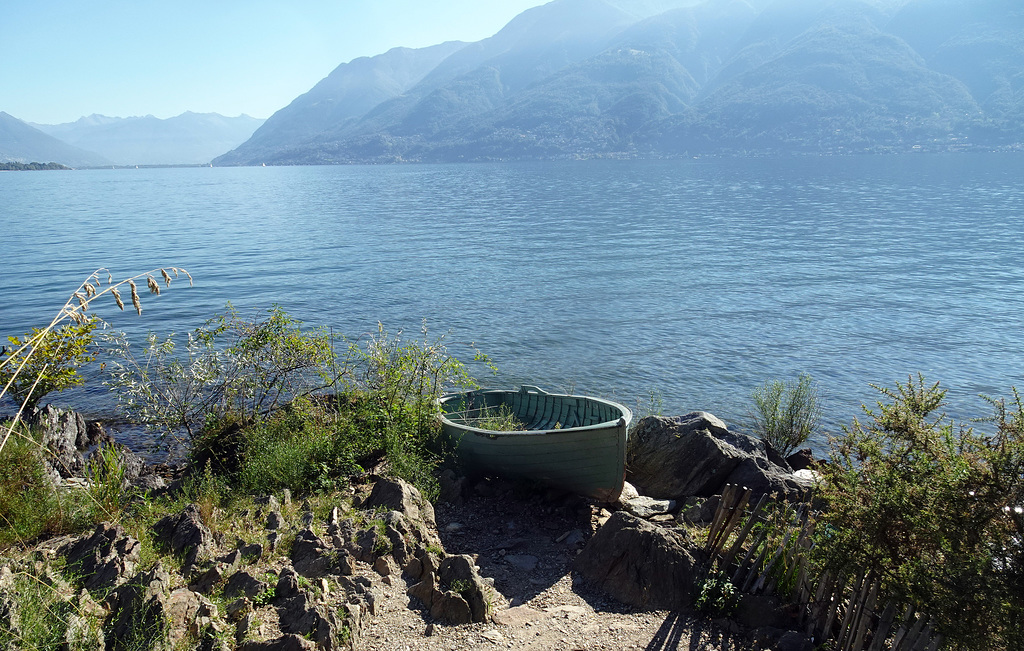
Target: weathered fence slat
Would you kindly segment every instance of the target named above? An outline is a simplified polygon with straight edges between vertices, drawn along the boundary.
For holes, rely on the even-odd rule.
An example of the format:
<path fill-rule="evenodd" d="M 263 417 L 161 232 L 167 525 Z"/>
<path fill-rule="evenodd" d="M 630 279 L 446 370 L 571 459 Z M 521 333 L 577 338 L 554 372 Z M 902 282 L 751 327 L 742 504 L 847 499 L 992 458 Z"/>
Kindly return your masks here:
<path fill-rule="evenodd" d="M 744 526 L 741 530 L 729 552 L 722 558 L 722 567 L 728 567 L 732 562 L 735 557 L 742 548 L 742 546 L 756 522 L 759 520 L 761 513 L 766 503 L 767 497 L 766 493 L 762 495 L 754 509 L 750 513 Z"/>
<path fill-rule="evenodd" d="M 731 484 L 727 484 L 723 490 L 708 533 L 708 537 L 705 547 L 705 552 L 711 553 L 715 541 L 720 527 L 728 512 L 734 495 L 739 488 L 738 486 Z"/>
<path fill-rule="evenodd" d="M 705 549 L 708 553 L 708 571 L 716 564 L 724 572 L 731 575 L 733 585 L 741 592 L 754 594 L 778 592 L 800 608 L 800 622 L 807 636 L 821 643 L 832 639 L 835 648 L 844 651 L 937 651 L 944 639 L 928 623 L 928 617 L 908 605 L 899 624 L 896 619 L 898 604 L 889 600 L 882 612 L 877 611 L 882 581 L 871 571 L 849 577 L 833 576 L 827 571 L 818 577 L 810 574 L 810 554 L 815 526 L 808 503 L 801 503 L 794 509 L 786 504 L 775 504 L 764 494 L 750 510 L 751 489 L 731 484 L 725 487 L 709 529 Z M 752 540 L 748 540 L 758 523 L 762 525 Z M 745 548 L 742 560 L 735 562 Z"/>
<path fill-rule="evenodd" d="M 890 649 L 893 651 L 898 651 L 903 640 L 907 635 L 911 626 L 912 621 L 915 614 L 915 610 L 912 605 L 908 605 L 903 618 L 902 623 L 895 634 L 893 643 Z"/>
<path fill-rule="evenodd" d="M 842 623 L 839 635 L 836 639 L 838 648 L 846 650 L 846 642 L 850 633 L 850 630 L 856 617 L 860 600 L 858 596 L 864 591 L 868 581 L 868 576 L 865 574 L 858 579 L 852 592 L 846 602 L 846 608 L 842 619 Z"/>
<path fill-rule="evenodd" d="M 858 621 L 855 625 L 855 630 L 850 647 L 852 651 L 862 651 L 865 637 L 873 622 L 875 604 L 880 586 L 880 580 L 875 579 L 872 583 L 866 599 L 859 608 Z"/>
<path fill-rule="evenodd" d="M 896 603 L 889 601 L 880 617 L 878 625 L 875 631 L 870 645 L 867 651 L 881 651 L 891 629 L 896 612 Z"/>

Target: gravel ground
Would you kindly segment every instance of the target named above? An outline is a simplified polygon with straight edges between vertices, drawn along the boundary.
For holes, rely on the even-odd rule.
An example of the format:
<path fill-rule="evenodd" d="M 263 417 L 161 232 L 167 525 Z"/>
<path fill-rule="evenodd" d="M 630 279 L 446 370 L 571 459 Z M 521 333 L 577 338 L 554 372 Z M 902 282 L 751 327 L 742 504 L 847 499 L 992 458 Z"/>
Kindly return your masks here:
<path fill-rule="evenodd" d="M 574 496 L 529 489 L 490 479 L 476 485 L 462 504 L 441 503 L 436 510 L 438 529 L 447 553 L 473 555 L 483 576 L 493 583 L 493 617 L 486 623 L 449 627 L 433 621 L 419 602 L 407 596 L 405 582 L 394 577 L 384 588 L 384 599 L 365 628 L 356 649 L 379 651 L 490 649 L 564 649 L 569 650 L 612 649 L 747 649 L 736 633 L 729 633 L 726 621 L 720 626 L 687 613 L 635 610 L 587 588 L 571 570 L 572 560 L 592 534 L 602 514 L 600 506 Z"/>

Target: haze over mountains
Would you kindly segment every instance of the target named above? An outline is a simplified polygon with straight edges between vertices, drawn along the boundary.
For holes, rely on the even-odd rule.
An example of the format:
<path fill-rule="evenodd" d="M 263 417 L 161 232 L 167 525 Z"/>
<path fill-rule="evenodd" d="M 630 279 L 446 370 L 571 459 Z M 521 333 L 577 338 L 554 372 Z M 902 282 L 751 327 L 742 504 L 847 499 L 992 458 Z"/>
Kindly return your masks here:
<path fill-rule="evenodd" d="M 1017 147 L 1024 141 L 1024 6 L 1017 0 L 708 0 L 699 4 L 682 0 L 556 0 L 520 14 L 494 36 L 472 44 L 450 43 L 416 50 L 401 48 L 341 65 L 312 89 L 275 114 L 244 144 L 213 161 L 216 165 L 475 160 L 617 156 L 678 156 L 718 153 L 796 151 L 827 153 Z"/>
<path fill-rule="evenodd" d="M 45 133 L 74 146 L 95 152 L 117 164 L 125 165 L 198 164 L 209 163 L 213 158 L 245 141 L 265 121 L 247 116 L 227 117 L 214 113 L 185 113 L 171 118 L 159 119 L 154 116 L 119 118 L 93 114 L 73 122 L 55 125 L 32 125 Z"/>
<path fill-rule="evenodd" d="M 29 124 L 0 111 L 0 161 L 33 162 L 57 162 L 73 167 L 95 167 L 115 165 L 172 165 L 209 163 L 214 157 L 243 143 L 264 121 L 244 115 L 232 118 L 213 113 L 201 114 L 188 112 L 168 119 L 159 119 L 152 116 L 123 118 L 91 115 L 70 123 L 55 125 Z"/>
<path fill-rule="evenodd" d="M 85 167 L 111 165 L 111 162 L 98 154 L 75 147 L 46 134 L 5 112 L 0 111 L 0 162 L 14 161 L 23 163 L 40 162 L 55 162 L 74 167 Z"/>

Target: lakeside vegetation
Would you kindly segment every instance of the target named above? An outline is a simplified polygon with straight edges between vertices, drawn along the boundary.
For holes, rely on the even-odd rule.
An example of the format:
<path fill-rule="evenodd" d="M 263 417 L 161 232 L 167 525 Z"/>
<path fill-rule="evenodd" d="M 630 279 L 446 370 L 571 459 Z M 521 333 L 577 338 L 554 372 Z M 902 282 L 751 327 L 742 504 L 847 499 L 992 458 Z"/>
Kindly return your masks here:
<path fill-rule="evenodd" d="M 211 529 L 226 531 L 257 496 L 288 491 L 317 503 L 332 503 L 369 470 L 403 477 L 433 499 L 438 495 L 436 472 L 445 459 L 436 418 L 438 397 L 449 389 L 474 386 L 466 365 L 450 352 L 445 336 L 432 336 L 425 326 L 415 339 L 383 328 L 363 339 L 336 341 L 326 329 L 309 329 L 276 306 L 266 312 L 244 315 L 231 307 L 181 339 L 151 336 L 139 353 L 122 338 L 104 340 L 118 358 L 110 363 L 110 383 L 130 419 L 160 430 L 168 444 L 183 436 L 191 467 L 179 490 L 153 498 L 123 483 L 123 464 L 115 453 L 101 454 L 89 470 L 91 481 L 85 490 L 61 490 L 47 477 L 42 461 L 41 432 L 16 421 L 6 424 L 0 447 L 0 547 L 5 553 L 57 534 L 77 533 L 100 521 L 118 522 L 143 543 L 142 568 L 179 562 L 162 552 L 151 527 L 160 518 L 195 502 Z M 1024 403 L 1015 389 L 1010 400 L 990 398 L 989 433 L 941 414 L 946 391 L 920 377 L 879 389 L 880 401 L 833 438 L 830 462 L 822 466 L 813 557 L 819 570 L 879 572 L 886 597 L 910 601 L 931 615 L 953 649 L 1019 648 L 1024 642 L 1017 624 L 1024 612 Z M 99 343 L 87 306 L 107 293 L 124 309 L 118 287 L 129 286 L 132 305 L 142 314 L 136 279 L 159 295 L 159 276 L 169 287 L 172 273 L 161 270 L 116 283 L 93 276 L 75 293 L 51 324 L 10 342 L 14 346 L 0 361 L 3 393 L 17 398 L 24 411 L 47 395 L 80 381 L 77 369 L 91 359 Z M 809 377 L 793 382 L 768 382 L 752 394 L 767 438 L 795 448 L 805 439 L 815 420 L 817 393 Z M 471 347 L 472 357 L 486 365 L 487 358 Z M 62 607 L 52 594 L 44 608 Z"/>
<path fill-rule="evenodd" d="M 0 162 L 0 171 L 23 171 L 46 170 L 70 170 L 71 168 L 55 162 L 43 163 L 34 162 L 28 163 L 23 163 L 11 161 Z"/>

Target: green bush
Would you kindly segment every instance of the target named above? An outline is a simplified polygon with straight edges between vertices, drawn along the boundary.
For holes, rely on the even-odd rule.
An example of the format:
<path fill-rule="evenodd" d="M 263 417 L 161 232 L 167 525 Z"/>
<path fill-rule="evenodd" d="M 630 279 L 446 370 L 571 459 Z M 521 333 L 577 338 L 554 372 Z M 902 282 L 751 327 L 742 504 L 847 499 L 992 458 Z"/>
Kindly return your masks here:
<path fill-rule="evenodd" d="M 111 363 L 108 386 L 116 391 L 121 409 L 130 420 L 148 425 L 171 435 L 183 430 L 191 443 L 207 425 L 231 419 L 247 424 L 253 423 L 292 399 L 329 386 L 333 381 L 334 360 L 331 337 L 323 328 L 309 331 L 277 305 L 266 312 L 244 317 L 229 304 L 227 310 L 187 335 L 184 349 L 179 351 L 174 333 L 163 339 L 151 333 L 141 356 L 137 356 L 127 338 L 121 335 L 112 338 L 114 354 L 121 359 Z"/>
<path fill-rule="evenodd" d="M 77 370 L 95 359 L 96 352 L 93 346 L 93 332 L 99 323 L 98 319 L 86 319 L 81 322 L 64 324 L 61 328 L 34 328 L 21 339 L 15 336 L 7 337 L 12 346 L 0 360 L 0 383 L 8 394 L 24 405 L 24 411 L 31 413 L 43 397 L 52 392 L 80 385 L 83 381 Z"/>
<path fill-rule="evenodd" d="M 806 441 L 817 428 L 821 417 L 820 393 L 815 383 L 809 375 L 803 374 L 795 381 L 783 382 L 779 380 L 768 381 L 753 391 L 752 396 L 754 407 L 752 418 L 756 432 L 785 458 Z"/>
<path fill-rule="evenodd" d="M 342 396 L 333 401 L 300 399 L 244 431 L 238 479 L 241 488 L 251 494 L 272 493 L 284 488 L 302 492 L 333 488 L 337 483 L 362 469 L 357 461 L 371 452 L 377 443 L 362 411 L 364 407 L 357 398 Z"/>
<path fill-rule="evenodd" d="M 1024 408 L 1017 392 L 1010 408 L 995 400 L 997 432 L 985 435 L 936 413 L 944 404 L 945 391 L 936 384 L 927 386 L 920 376 L 892 389 L 876 387 L 884 397 L 873 410 L 865 407 L 867 422 L 856 420 L 833 443 L 833 452 L 818 494 L 828 503 L 817 524 L 814 556 L 819 566 L 843 575 L 872 569 L 879 574 L 885 596 L 923 609 L 955 648 L 976 649 L 1023 648 L 1019 623 L 1024 620 L 1024 528 L 1019 510 L 1024 502 Z"/>
<path fill-rule="evenodd" d="M 20 424 L 0 453 L 0 550 L 19 544 L 24 544 L 42 537 L 72 532 L 87 526 L 94 520 L 94 510 L 86 495 L 77 491 L 59 491 L 46 475 L 38 436 Z"/>

